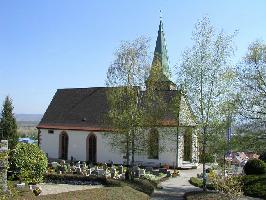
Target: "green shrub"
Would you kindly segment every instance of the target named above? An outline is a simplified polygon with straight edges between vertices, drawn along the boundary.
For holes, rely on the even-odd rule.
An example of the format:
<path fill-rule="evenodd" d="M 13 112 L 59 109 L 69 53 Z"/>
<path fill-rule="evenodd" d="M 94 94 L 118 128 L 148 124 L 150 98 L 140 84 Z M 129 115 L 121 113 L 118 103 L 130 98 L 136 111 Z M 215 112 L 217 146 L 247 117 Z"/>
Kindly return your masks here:
<path fill-rule="evenodd" d="M 37 145 L 33 144 L 18 143 L 15 148 L 10 153 L 10 169 L 13 170 L 17 171 L 17 175 L 21 181 L 23 181 L 27 183 L 37 183 L 42 182 L 44 173 L 46 172 L 48 163 L 47 158 L 45 154 Z"/>
<path fill-rule="evenodd" d="M 200 179 L 195 177 L 191 177 L 189 181 L 190 183 L 191 184 L 197 187 L 198 187 L 202 188 L 203 186 L 203 181 Z"/>
<path fill-rule="evenodd" d="M 244 171 L 246 175 L 259 174 L 264 174 L 266 172 L 266 168 L 265 164 L 262 160 L 254 159 L 250 159 L 252 160 L 248 160 L 244 167 Z"/>
<path fill-rule="evenodd" d="M 191 177 L 189 181 L 189 183 L 195 186 L 195 187 L 199 187 L 202 188 L 203 186 L 203 180 L 195 177 Z M 207 183 L 207 189 L 212 190 L 214 190 L 214 188 L 213 184 L 209 183 Z"/>
<path fill-rule="evenodd" d="M 259 157 L 259 159 L 265 162 L 266 164 L 266 152 L 263 152 Z"/>
<path fill-rule="evenodd" d="M 154 192 L 155 187 L 156 186 L 149 181 L 150 180 L 140 179 L 134 179 L 134 181 L 132 181 L 128 182 L 130 187 L 132 187 L 134 189 L 144 193 L 150 195 Z"/>
<path fill-rule="evenodd" d="M 208 153 L 204 154 L 206 155 L 200 154 L 199 160 L 200 158 L 200 163 L 204 163 L 202 162 L 208 163 L 212 163 L 216 160 L 214 160 L 214 156 L 211 154 L 206 154 Z"/>
<path fill-rule="evenodd" d="M 70 183 L 73 184 L 105 184 L 112 184 L 109 182 L 107 183 L 105 177 L 87 176 L 82 175 L 70 174 L 46 174 L 45 177 L 45 181 L 48 182 L 59 184 L 65 183 L 66 184 Z"/>
<path fill-rule="evenodd" d="M 248 175 L 244 176 L 243 181 L 244 186 L 243 188 L 244 194 L 248 196 L 257 197 L 261 198 L 266 199 L 266 174 L 262 174 L 264 175 Z"/>

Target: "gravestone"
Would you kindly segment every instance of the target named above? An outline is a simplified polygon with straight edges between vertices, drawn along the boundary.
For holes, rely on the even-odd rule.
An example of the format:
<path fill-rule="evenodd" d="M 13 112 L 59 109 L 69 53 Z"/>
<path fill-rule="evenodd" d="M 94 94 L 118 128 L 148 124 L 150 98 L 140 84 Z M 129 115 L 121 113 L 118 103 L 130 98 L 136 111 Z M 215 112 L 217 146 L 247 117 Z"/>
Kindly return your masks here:
<path fill-rule="evenodd" d="M 103 168 L 106 172 L 107 168 L 107 164 L 105 162 L 103 165 Z"/>
<path fill-rule="evenodd" d="M 145 174 L 145 169 L 140 169 L 139 172 L 139 176 L 144 176 Z"/>
<path fill-rule="evenodd" d="M 7 168 L 8 162 L 7 157 L 5 158 L 6 157 L 2 158 L 1 157 L 0 164 L 0 188 L 3 192 L 7 192 L 8 189 L 7 184 Z M 1 140 L 0 145 L 0 153 L 1 155 L 4 154 L 8 151 L 8 141 L 6 140 Z"/>
<path fill-rule="evenodd" d="M 116 171 L 116 170 L 113 166 L 111 169 L 111 178 L 114 178 Z"/>
<path fill-rule="evenodd" d="M 123 173 L 123 165 L 120 165 L 118 168 L 118 173 L 121 174 Z"/>

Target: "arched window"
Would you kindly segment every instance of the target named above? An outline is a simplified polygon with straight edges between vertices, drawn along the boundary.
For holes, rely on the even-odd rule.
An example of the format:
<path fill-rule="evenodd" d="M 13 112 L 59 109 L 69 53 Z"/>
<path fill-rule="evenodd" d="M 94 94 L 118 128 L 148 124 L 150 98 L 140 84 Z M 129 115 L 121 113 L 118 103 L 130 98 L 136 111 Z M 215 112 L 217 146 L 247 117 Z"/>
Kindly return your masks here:
<path fill-rule="evenodd" d="M 65 160 L 69 159 L 68 158 L 68 145 L 69 141 L 68 134 L 66 132 L 62 132 L 59 136 L 59 158 Z"/>
<path fill-rule="evenodd" d="M 184 156 L 183 160 L 186 161 L 191 161 L 192 159 L 192 132 L 191 128 L 186 128 L 184 135 Z"/>
<path fill-rule="evenodd" d="M 97 161 L 97 151 L 96 153 L 97 147 L 97 139 L 95 135 L 94 134 L 90 134 L 87 136 L 86 143 L 87 159 L 90 163 L 96 163 Z"/>
<path fill-rule="evenodd" d="M 148 158 L 151 159 L 158 159 L 159 157 L 159 133 L 157 129 L 151 129 L 148 136 Z"/>

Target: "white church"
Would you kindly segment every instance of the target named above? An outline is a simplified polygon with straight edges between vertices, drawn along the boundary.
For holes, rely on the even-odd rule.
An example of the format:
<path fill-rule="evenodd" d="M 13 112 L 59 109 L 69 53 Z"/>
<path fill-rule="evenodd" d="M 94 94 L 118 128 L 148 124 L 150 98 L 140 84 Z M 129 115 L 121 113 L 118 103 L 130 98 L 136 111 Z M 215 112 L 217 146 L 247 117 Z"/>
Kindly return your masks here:
<path fill-rule="evenodd" d="M 96 163 L 107 163 L 111 162 L 119 164 L 125 163 L 125 154 L 114 148 L 110 145 L 107 135 L 112 133 L 112 129 L 105 123 L 103 119 L 108 112 L 107 91 L 111 89 L 107 87 L 93 87 L 91 88 L 58 89 L 38 126 L 38 142 L 39 146 L 47 155 L 49 159 L 61 159 L 68 160 L 72 159 Z M 174 98 L 179 97 L 179 115 L 178 120 L 170 113 L 165 116 L 160 126 L 151 127 L 143 129 L 143 134 L 147 134 L 151 137 L 155 137 L 156 144 L 159 150 L 152 153 L 148 147 L 147 152 L 143 152 L 135 155 L 135 162 L 143 165 L 156 166 L 167 164 L 171 166 L 197 165 L 199 160 L 198 147 L 197 124 L 184 94 L 165 74 L 168 67 L 168 59 L 165 38 L 161 19 L 159 27 L 151 72 L 155 66 L 154 62 L 159 63 L 160 71 L 160 77 L 157 90 L 163 92 L 169 103 Z"/>

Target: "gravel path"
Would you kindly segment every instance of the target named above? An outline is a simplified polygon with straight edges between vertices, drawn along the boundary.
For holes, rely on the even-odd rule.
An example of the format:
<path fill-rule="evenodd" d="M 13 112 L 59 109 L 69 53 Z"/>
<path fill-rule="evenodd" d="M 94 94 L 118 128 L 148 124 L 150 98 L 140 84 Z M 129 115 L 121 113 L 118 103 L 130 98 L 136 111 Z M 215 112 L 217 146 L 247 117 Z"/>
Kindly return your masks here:
<path fill-rule="evenodd" d="M 185 198 L 183 197 L 186 192 L 193 191 L 200 191 L 201 189 L 194 186 L 189 183 L 188 181 L 192 176 L 196 176 L 197 174 L 202 172 L 202 167 L 201 165 L 197 168 L 199 169 L 184 170 L 180 170 L 180 176 L 173 178 L 170 179 L 161 183 L 161 185 L 163 189 L 157 190 L 155 190 L 154 194 L 153 194 L 151 199 L 154 200 L 182 200 Z"/>
<path fill-rule="evenodd" d="M 41 195 L 56 194 L 66 192 L 80 190 L 84 190 L 97 188 L 101 188 L 104 186 L 100 185 L 92 185 L 94 186 L 86 185 L 77 185 L 61 184 L 45 183 L 37 185 L 40 186 L 42 188 L 42 192 Z"/>

